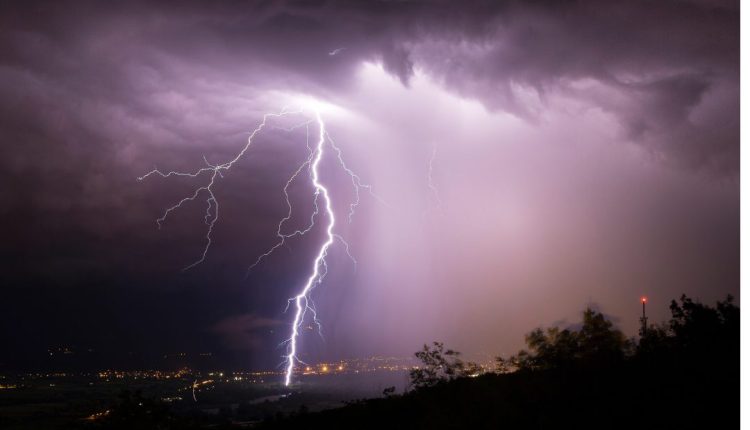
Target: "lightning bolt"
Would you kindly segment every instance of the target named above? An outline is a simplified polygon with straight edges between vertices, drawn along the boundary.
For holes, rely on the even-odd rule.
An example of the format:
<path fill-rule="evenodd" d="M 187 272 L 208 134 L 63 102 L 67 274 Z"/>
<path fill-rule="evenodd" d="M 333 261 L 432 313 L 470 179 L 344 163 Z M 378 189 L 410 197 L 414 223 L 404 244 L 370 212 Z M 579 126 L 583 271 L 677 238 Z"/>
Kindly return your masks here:
<path fill-rule="evenodd" d="M 327 271 L 327 264 L 325 260 L 329 247 L 335 242 L 335 236 L 333 231 L 336 221 L 332 207 L 329 190 L 320 182 L 318 168 L 323 156 L 326 139 L 325 124 L 322 119 L 319 112 L 315 112 L 319 130 L 319 138 L 311 168 L 312 182 L 315 188 L 316 201 L 318 196 L 322 195 L 328 220 L 328 224 L 326 228 L 326 239 L 320 248 L 313 264 L 312 272 L 302 290 L 294 299 L 296 310 L 292 326 L 292 332 L 289 340 L 289 350 L 286 358 L 287 362 L 285 380 L 286 387 L 290 384 L 297 356 L 297 339 L 299 335 L 299 329 L 304 320 L 307 310 L 311 310 L 317 323 L 315 308 L 310 306 L 309 294 L 315 284 L 321 282 Z M 324 267 L 325 272 L 321 273 L 321 267 Z"/>
<path fill-rule="evenodd" d="M 434 143 L 427 167 L 427 186 L 429 190 L 431 203 L 422 213 L 422 218 L 425 219 L 429 216 L 431 212 L 436 211 L 441 215 L 443 203 L 441 199 L 439 191 L 434 179 L 434 166 L 437 155 L 437 147 Z"/>
<path fill-rule="evenodd" d="M 253 143 L 255 138 L 266 126 L 269 119 L 273 117 L 282 117 L 294 113 L 301 113 L 301 111 L 290 112 L 284 109 L 279 113 L 273 113 L 265 114 L 259 126 L 250 134 L 244 147 L 234 158 L 227 162 L 217 165 L 212 165 L 203 157 L 207 166 L 192 172 L 182 172 L 174 171 L 164 172 L 156 168 L 137 178 L 140 182 L 152 176 L 159 176 L 163 178 L 168 178 L 174 176 L 196 178 L 208 174 L 209 180 L 207 184 L 196 189 L 193 194 L 182 199 L 172 206 L 166 209 L 162 216 L 155 220 L 160 229 L 170 214 L 187 203 L 194 201 L 202 194 L 208 195 L 206 200 L 207 206 L 204 221 L 208 228 L 205 236 L 206 244 L 199 259 L 182 269 L 187 270 L 203 262 L 212 243 L 212 234 L 219 216 L 219 205 L 214 193 L 214 187 L 217 177 L 223 177 L 221 172 L 230 170 L 237 161 L 241 160 Z"/>
<path fill-rule="evenodd" d="M 433 173 L 434 171 L 434 165 L 437 154 L 437 147 L 433 144 L 433 149 L 429 160 L 428 167 L 428 179 L 427 184 L 431 192 L 436 205 L 439 209 L 442 205 L 442 201 L 440 197 L 438 189 L 434 181 Z"/>
<path fill-rule="evenodd" d="M 364 189 L 379 202 L 386 204 L 344 161 L 343 152 L 327 132 L 326 125 L 318 109 L 313 109 L 313 118 L 283 130 L 291 131 L 304 126 L 306 130 L 306 145 L 309 154 L 286 182 L 282 191 L 287 210 L 285 216 L 278 222 L 276 230 L 277 242 L 258 257 L 248 268 L 248 273 L 292 238 L 303 236 L 313 229 L 319 217 L 326 217 L 324 241 L 319 246 L 306 281 L 297 294 L 288 300 L 285 312 L 293 305 L 294 311 L 290 335 L 282 344 L 287 346 L 287 352 L 284 356 L 285 377 L 284 381 L 287 386 L 291 383 L 296 364 L 304 364 L 298 357 L 298 343 L 301 328 L 310 314 L 322 337 L 322 328 L 311 294 L 312 290 L 323 282 L 328 272 L 327 256 L 331 247 L 338 241 L 344 246 L 344 250 L 356 267 L 356 260 L 351 253 L 349 244 L 341 235 L 335 232 L 336 218 L 330 191 L 321 181 L 319 167 L 326 154 L 325 148 L 329 146 L 340 168 L 349 176 L 354 192 L 354 199 L 349 205 L 348 219 L 350 223 L 360 202 L 360 190 Z M 207 177 L 205 184 L 195 189 L 192 193 L 166 209 L 156 221 L 159 228 L 173 212 L 205 195 L 206 210 L 203 217 L 207 228 L 205 236 L 206 243 L 199 258 L 182 270 L 191 269 L 204 261 L 213 241 L 212 235 L 219 216 L 219 203 L 214 192 L 215 183 L 242 158 L 251 147 L 257 135 L 268 126 L 269 120 L 295 114 L 303 114 L 303 109 L 292 111 L 284 110 L 264 115 L 262 121 L 250 135 L 245 145 L 233 159 L 221 164 L 211 164 L 204 158 L 206 166 L 191 172 L 165 171 L 155 168 L 137 179 L 142 181 L 152 176 L 164 178 L 177 177 L 197 178 Z M 284 226 L 293 216 L 293 207 L 288 188 L 306 171 L 314 190 L 312 211 L 307 226 L 284 233 Z M 310 126 L 313 122 L 317 125 L 317 138 L 314 145 L 310 146 Z"/>

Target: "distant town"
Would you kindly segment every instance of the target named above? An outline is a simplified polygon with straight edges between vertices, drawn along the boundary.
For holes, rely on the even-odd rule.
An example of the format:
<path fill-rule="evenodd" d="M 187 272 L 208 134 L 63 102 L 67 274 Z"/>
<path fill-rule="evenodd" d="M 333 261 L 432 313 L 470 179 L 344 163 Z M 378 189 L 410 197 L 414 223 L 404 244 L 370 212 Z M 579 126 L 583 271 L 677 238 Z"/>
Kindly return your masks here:
<path fill-rule="evenodd" d="M 283 369 L 269 370 L 231 371 L 218 369 L 207 371 L 184 366 L 174 370 L 130 370 L 108 369 L 96 371 L 45 371 L 0 373 L 0 413 L 10 419 L 25 421 L 31 420 L 41 426 L 54 424 L 59 421 L 44 421 L 45 417 L 56 416 L 60 422 L 102 420 L 109 416 L 112 406 L 124 392 L 139 393 L 176 411 L 197 410 L 207 416 L 217 416 L 239 408 L 250 408 L 254 411 L 292 411 L 299 407 L 298 403 L 304 401 L 313 411 L 340 406 L 346 400 L 375 396 L 389 386 L 399 387 L 399 391 L 405 389 L 408 379 L 408 371 L 418 366 L 417 360 L 409 357 L 388 357 L 374 356 L 304 364 L 295 369 L 295 383 L 289 387 L 283 386 Z M 51 357 L 60 354 L 69 358 L 76 353 L 69 347 L 49 349 Z M 190 358 L 194 353 L 164 354 L 164 358 L 177 357 Z M 21 408 L 18 404 L 35 405 Z"/>

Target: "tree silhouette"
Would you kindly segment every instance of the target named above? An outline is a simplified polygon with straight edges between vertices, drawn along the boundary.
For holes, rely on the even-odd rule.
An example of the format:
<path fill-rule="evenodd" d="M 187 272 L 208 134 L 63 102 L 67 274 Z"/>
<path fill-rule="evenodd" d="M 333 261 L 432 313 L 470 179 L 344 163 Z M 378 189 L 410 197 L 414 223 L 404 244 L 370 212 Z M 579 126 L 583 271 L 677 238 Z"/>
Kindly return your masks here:
<path fill-rule="evenodd" d="M 662 325 L 646 327 L 637 345 L 627 339 L 602 313 L 589 309 L 583 312 L 580 327 L 535 329 L 526 336 L 527 349 L 507 359 L 498 358 L 498 373 L 485 373 L 476 378 L 461 378 L 472 374 L 472 365 L 459 359 L 460 354 L 438 342 L 425 346 L 416 355 L 424 365 L 410 372 L 413 386 L 418 388 L 394 397 L 391 387 L 384 391 L 384 397 L 352 403 L 343 408 L 295 416 L 266 423 L 264 428 L 345 428 L 378 429 L 393 427 L 438 429 L 485 428 L 544 429 L 548 428 L 609 429 L 656 428 L 660 429 L 737 428 L 739 406 L 739 310 L 729 297 L 712 308 L 684 296 L 671 304 L 672 319 Z"/>
<path fill-rule="evenodd" d="M 476 374 L 480 371 L 480 367 L 475 363 L 462 361 L 459 357 L 460 352 L 450 349 L 445 350 L 443 342 L 433 342 L 433 346 L 423 345 L 423 349 L 414 354 L 421 361 L 423 365 L 410 371 L 411 385 L 416 388 L 421 388 L 435 385 L 442 381 L 451 380 L 460 377 L 470 376 Z"/>
<path fill-rule="evenodd" d="M 497 356 L 497 368 L 503 374 L 513 369 L 538 370 L 565 367 L 575 363 L 584 362 L 589 365 L 599 366 L 609 363 L 620 361 L 624 358 L 628 344 L 625 336 L 601 313 L 588 308 L 583 313 L 583 319 L 581 329 L 577 331 L 572 329 L 562 329 L 555 327 L 544 330 L 538 328 L 527 334 L 525 340 L 529 350 L 523 350 L 507 359 Z"/>

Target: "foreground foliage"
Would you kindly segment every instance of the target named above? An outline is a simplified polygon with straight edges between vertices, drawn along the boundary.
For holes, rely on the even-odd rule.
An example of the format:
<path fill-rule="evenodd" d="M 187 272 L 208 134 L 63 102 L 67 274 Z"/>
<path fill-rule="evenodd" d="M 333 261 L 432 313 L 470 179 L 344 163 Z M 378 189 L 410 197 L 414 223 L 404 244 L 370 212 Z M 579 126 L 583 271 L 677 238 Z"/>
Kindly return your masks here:
<path fill-rule="evenodd" d="M 684 296 L 671 304 L 672 319 L 663 326 L 649 326 L 637 341 L 629 341 L 600 313 L 589 309 L 584 312 L 580 329 L 536 329 L 526 337 L 528 349 L 506 359 L 498 358 L 498 372 L 467 379 L 466 364 L 458 360 L 458 354 L 436 343 L 416 353 L 424 365 L 424 371 L 411 373 L 415 389 L 403 395 L 364 401 L 342 408 L 265 423 L 264 428 L 275 429 L 299 428 L 358 429 L 406 428 L 443 429 L 523 428 L 528 429 L 596 428 L 601 429 L 639 428 L 643 429 L 736 428 L 739 422 L 739 310 L 729 297 L 712 308 Z"/>

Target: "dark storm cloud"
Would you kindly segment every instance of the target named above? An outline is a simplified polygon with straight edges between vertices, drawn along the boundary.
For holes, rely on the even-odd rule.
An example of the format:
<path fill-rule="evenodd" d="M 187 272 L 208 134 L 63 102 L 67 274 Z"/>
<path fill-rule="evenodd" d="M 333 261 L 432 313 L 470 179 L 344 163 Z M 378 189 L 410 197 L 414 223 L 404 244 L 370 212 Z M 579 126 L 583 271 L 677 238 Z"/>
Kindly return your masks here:
<path fill-rule="evenodd" d="M 30 283 L 49 289 L 68 288 L 84 302 L 88 295 L 72 291 L 76 285 L 128 284 L 137 291 L 131 305 L 150 299 L 149 289 L 166 289 L 189 281 L 174 274 L 201 249 L 200 224 L 172 223 L 159 236 L 152 230 L 154 215 L 183 194 L 188 185 L 168 184 L 166 189 L 134 181 L 155 165 L 190 169 L 207 159 L 223 159 L 245 139 L 250 126 L 271 104 L 265 92 L 282 89 L 344 103 L 363 61 L 379 63 L 408 88 L 418 73 L 424 73 L 452 93 L 478 101 L 493 111 L 508 112 L 530 124 L 544 124 L 546 108 L 560 98 L 587 109 L 597 109 L 614 117 L 624 141 L 636 142 L 665 164 L 676 164 L 689 171 L 710 171 L 713 178 L 737 175 L 739 167 L 739 2 L 629 0 L 604 4 L 599 1 L 466 2 L 426 1 L 254 2 L 182 2 L 151 4 L 144 2 L 30 2 L 0 5 L 0 182 L 0 220 L 9 227 L 0 249 L 6 263 L 0 282 L 18 289 Z M 227 276 L 266 244 L 257 237 L 277 220 L 277 203 L 264 198 L 297 159 L 260 147 L 252 162 L 257 174 L 244 176 L 243 186 L 222 190 L 228 195 L 247 198 L 237 205 L 253 210 L 219 227 L 218 236 L 248 239 L 249 246 L 217 250 L 224 265 L 210 266 L 211 275 L 194 275 L 218 290 L 213 314 L 189 325 L 188 333 L 228 334 L 236 338 L 258 327 L 256 322 L 274 320 L 261 310 L 285 300 L 287 290 L 240 291 L 241 276 Z M 248 306 L 253 317 L 231 318 L 245 313 Z M 283 135 L 272 138 L 283 146 Z M 176 321 L 181 315 L 164 316 Z"/>
<path fill-rule="evenodd" d="M 407 84 L 416 66 L 425 70 L 449 88 L 465 96 L 478 98 L 490 108 L 508 111 L 532 121 L 536 116 L 534 105 L 544 104 L 547 93 L 561 91 L 584 98 L 618 117 L 627 135 L 676 160 L 730 174 L 737 170 L 739 25 L 738 4 L 678 1 L 633 1 L 604 4 L 595 1 L 543 2 L 343 2 L 234 4 L 178 3 L 169 5 L 125 4 L 104 7 L 100 4 L 44 5 L 6 11 L 3 40 L 6 88 L 24 88 L 24 99 L 33 101 L 33 108 L 23 109 L 24 101 L 6 97 L 26 117 L 39 113 L 37 98 L 55 106 L 54 100 L 66 100 L 63 111 L 78 110 L 77 118 L 86 129 L 116 133 L 135 125 L 153 137 L 186 140 L 197 139 L 176 123 L 182 100 L 155 100 L 149 95 L 167 87 L 184 96 L 186 84 L 205 79 L 205 91 L 211 91 L 211 80 L 263 88 L 281 86 L 334 95 L 352 80 L 352 70 L 363 61 L 382 61 L 385 68 Z M 698 105 L 712 101 L 728 111 L 720 118 L 690 118 Z M 334 57 L 327 54 L 338 47 L 346 48 Z M 69 121 L 58 117 L 47 122 L 65 123 Z M 686 135 L 700 137 L 684 144 Z M 710 130 L 723 129 L 718 137 Z M 29 86 L 40 94 L 28 94 Z M 588 80 L 596 85 L 580 86 Z"/>
<path fill-rule="evenodd" d="M 528 107 L 529 97 L 523 97 L 524 90 L 543 105 L 548 92 L 562 91 L 585 99 L 617 116 L 628 136 L 679 162 L 690 162 L 691 167 L 716 167 L 720 173 L 732 173 L 737 170 L 738 132 L 738 61 L 739 57 L 738 16 L 735 9 L 681 2 L 620 2 L 603 7 L 601 2 L 516 3 L 488 19 L 480 34 L 457 40 L 442 36 L 439 32 L 414 42 L 414 57 L 431 73 L 443 77 L 447 85 L 469 96 L 478 97 L 491 107 L 509 110 L 525 117 L 535 118 L 535 112 Z M 697 106 L 709 97 L 728 110 L 726 117 L 702 120 L 689 118 Z M 685 134 L 700 133 L 701 143 L 683 144 Z M 720 141 L 709 133 L 719 128 L 725 129 Z"/>

